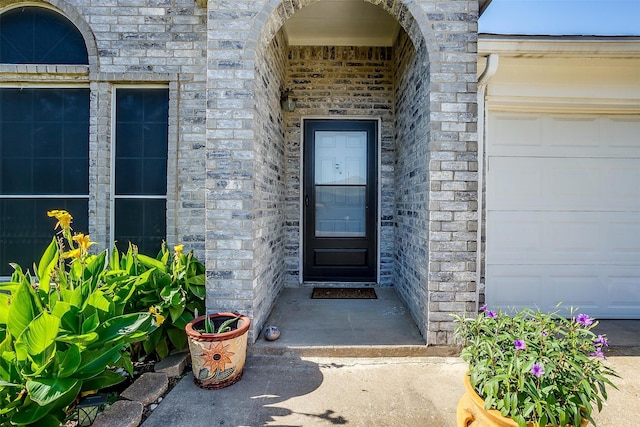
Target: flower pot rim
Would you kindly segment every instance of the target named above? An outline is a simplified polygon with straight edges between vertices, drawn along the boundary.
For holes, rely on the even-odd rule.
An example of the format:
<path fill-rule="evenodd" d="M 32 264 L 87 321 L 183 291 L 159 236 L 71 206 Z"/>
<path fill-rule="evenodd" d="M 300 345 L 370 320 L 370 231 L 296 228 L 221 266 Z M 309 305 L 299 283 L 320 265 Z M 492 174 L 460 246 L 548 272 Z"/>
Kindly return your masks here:
<path fill-rule="evenodd" d="M 221 341 L 235 338 L 247 333 L 250 326 L 251 321 L 248 316 L 242 314 L 227 312 L 219 312 L 215 313 L 210 313 L 207 315 L 202 315 L 192 320 L 185 327 L 185 331 L 188 337 L 195 340 L 208 341 Z M 203 321 L 207 317 L 212 318 L 229 317 L 227 318 L 238 317 L 238 328 L 224 333 L 204 333 L 200 332 L 194 328 L 194 325 Z"/>
<path fill-rule="evenodd" d="M 493 409 L 484 409 L 484 401 L 474 388 L 471 383 L 469 373 L 464 378 L 464 384 L 468 395 L 473 401 L 476 404 L 486 412 L 492 418 L 499 420 L 509 426 L 518 427 L 518 424 L 510 418 L 503 416 L 499 410 Z M 588 421 L 583 417 L 583 424 L 579 427 L 585 427 L 588 425 Z"/>
<path fill-rule="evenodd" d="M 464 382 L 465 388 L 468 394 L 477 406 L 481 408 L 492 418 L 499 420 L 504 423 L 514 427 L 518 427 L 517 423 L 511 419 L 502 415 L 501 412 L 495 409 L 484 409 L 485 403 L 481 397 L 476 391 L 471 383 L 470 379 L 470 375 L 465 375 Z"/>

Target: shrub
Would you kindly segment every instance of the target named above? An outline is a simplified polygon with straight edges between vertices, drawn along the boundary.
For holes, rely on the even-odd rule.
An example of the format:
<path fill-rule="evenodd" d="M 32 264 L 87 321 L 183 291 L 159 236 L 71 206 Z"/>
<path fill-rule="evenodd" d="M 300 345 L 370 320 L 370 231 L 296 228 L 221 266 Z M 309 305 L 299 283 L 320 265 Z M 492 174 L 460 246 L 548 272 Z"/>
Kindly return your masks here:
<path fill-rule="evenodd" d="M 607 376 L 617 376 L 611 368 L 601 362 L 604 357 L 603 348 L 608 345 L 606 336 L 594 334 L 593 329 L 598 323 L 586 314 L 576 314 L 572 309 L 568 318 L 559 315 L 525 309 L 510 316 L 501 311 L 488 310 L 484 306 L 476 318 L 455 317 L 457 324 L 455 333 L 462 343 L 461 357 L 468 362 L 471 385 L 485 402 L 485 409 L 497 409 L 503 416 L 512 418 L 521 427 L 526 427 L 527 423 L 539 425 L 579 426 L 583 417 L 595 424 L 591 416 L 594 404 L 601 410 L 603 402 L 607 398 L 606 385 L 614 386 Z"/>
<path fill-rule="evenodd" d="M 47 214 L 59 220 L 55 227 L 61 229 L 59 235 L 54 237 L 34 269 L 34 276 L 13 263 L 14 272 L 9 282 L 0 284 L 0 425 L 57 426 L 64 420 L 68 409 L 80 394 L 93 392 L 116 384 L 124 380 L 123 376 L 108 369 L 113 366 L 125 366 L 128 359 L 127 345 L 144 339 L 157 328 L 155 317 L 149 312 L 125 312 L 125 308 L 134 294 L 128 286 L 117 289 L 116 283 L 131 284 L 145 280 L 145 273 L 135 277 L 112 274 L 105 270 L 106 252 L 95 255 L 89 254 L 89 247 L 93 244 L 88 236 L 81 233 L 72 234 L 70 214 L 65 211 L 52 211 Z"/>

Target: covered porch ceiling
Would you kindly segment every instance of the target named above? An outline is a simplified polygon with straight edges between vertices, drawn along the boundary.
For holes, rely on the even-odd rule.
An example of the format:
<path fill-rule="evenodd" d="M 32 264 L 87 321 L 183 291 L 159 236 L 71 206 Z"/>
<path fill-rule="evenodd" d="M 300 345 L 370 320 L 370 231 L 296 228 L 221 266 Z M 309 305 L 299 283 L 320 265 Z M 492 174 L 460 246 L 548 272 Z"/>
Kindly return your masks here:
<path fill-rule="evenodd" d="M 300 45 L 315 46 L 320 45 L 343 46 L 393 46 L 400 29 L 398 21 L 380 7 L 362 0 L 320 0 L 306 7 L 294 14 L 284 25 L 284 32 L 289 45 Z M 479 9 L 481 14 L 486 8 L 491 0 L 479 0 Z"/>

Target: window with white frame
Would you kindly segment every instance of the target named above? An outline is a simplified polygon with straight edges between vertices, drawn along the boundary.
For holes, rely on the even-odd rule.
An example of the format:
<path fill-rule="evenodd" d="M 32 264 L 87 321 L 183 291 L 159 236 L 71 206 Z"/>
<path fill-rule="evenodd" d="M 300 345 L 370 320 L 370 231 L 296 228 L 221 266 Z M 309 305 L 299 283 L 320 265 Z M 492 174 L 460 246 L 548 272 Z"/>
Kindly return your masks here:
<path fill-rule="evenodd" d="M 154 257 L 161 248 L 162 241 L 166 239 L 166 215 L 168 132 L 169 91 L 167 87 L 116 87 L 114 93 L 114 147 L 112 151 L 113 190 L 112 217 L 112 240 L 120 250 L 126 250 L 129 242 L 136 245 L 140 253 Z"/>
<path fill-rule="evenodd" d="M 73 228 L 86 233 L 88 229 L 89 172 L 89 115 L 90 93 L 88 84 L 73 84 L 64 82 L 64 78 L 53 74 L 48 76 L 49 84 L 29 83 L 28 75 L 20 84 L 0 83 L 0 276 L 9 276 L 13 270 L 9 263 L 16 263 L 24 269 L 30 268 L 37 261 L 52 238 L 55 222 L 47 216 L 47 210 L 64 209 L 74 215 Z M 0 16 L 0 64 L 88 64 L 87 50 L 81 34 L 71 22 L 54 10 L 33 6 L 22 6 L 6 10 Z"/>

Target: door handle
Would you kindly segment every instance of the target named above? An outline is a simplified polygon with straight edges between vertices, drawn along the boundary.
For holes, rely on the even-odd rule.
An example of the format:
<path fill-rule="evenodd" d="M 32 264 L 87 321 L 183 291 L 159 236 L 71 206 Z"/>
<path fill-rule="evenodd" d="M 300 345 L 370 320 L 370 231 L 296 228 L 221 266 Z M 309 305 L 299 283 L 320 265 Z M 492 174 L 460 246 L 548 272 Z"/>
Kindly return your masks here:
<path fill-rule="evenodd" d="M 309 206 L 309 196 L 307 196 L 309 195 L 305 196 L 305 206 Z"/>

